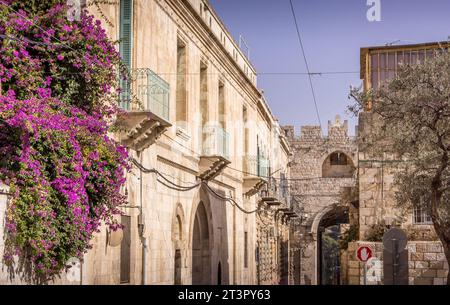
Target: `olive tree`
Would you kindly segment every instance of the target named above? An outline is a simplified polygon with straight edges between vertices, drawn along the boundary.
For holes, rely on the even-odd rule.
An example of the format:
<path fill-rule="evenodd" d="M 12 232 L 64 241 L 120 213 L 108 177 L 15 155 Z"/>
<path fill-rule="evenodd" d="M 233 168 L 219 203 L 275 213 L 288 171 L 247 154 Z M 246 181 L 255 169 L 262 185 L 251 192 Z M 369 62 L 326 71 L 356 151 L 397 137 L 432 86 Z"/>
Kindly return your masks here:
<path fill-rule="evenodd" d="M 370 132 L 364 136 L 363 144 L 376 154 L 388 153 L 397 164 L 398 171 L 395 175 L 396 203 L 401 208 L 410 210 L 417 207 L 421 208 L 431 216 L 434 229 L 443 246 L 447 261 L 450 262 L 450 54 L 442 49 L 436 57 L 416 65 L 402 65 L 396 77 L 378 88 L 367 90 L 352 88 L 349 96 L 357 102 L 348 108 L 355 113 L 369 117 Z M 450 285 L 450 273 L 446 282 Z"/>

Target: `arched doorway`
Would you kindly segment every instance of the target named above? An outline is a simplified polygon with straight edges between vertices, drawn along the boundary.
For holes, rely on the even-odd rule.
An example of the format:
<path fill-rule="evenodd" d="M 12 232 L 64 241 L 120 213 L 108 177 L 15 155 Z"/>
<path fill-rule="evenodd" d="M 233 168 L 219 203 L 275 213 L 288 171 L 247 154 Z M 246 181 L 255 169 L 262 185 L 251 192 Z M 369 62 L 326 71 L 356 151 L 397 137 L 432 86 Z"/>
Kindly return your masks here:
<path fill-rule="evenodd" d="M 317 241 L 316 248 L 316 285 L 340 285 L 340 249 L 339 245 L 340 229 L 340 225 L 349 223 L 348 207 L 342 206 L 332 206 L 316 216 L 312 226 L 312 232 Z"/>
<path fill-rule="evenodd" d="M 192 285 L 207 285 L 211 284 L 211 263 L 210 242 L 209 225 L 206 210 L 203 202 L 200 202 L 197 208 L 195 215 L 192 242 Z"/>
<path fill-rule="evenodd" d="M 185 235 L 183 231 L 184 215 L 182 205 L 178 204 L 174 212 L 174 216 L 172 224 L 172 240 L 174 249 L 173 264 L 173 280 L 175 285 L 182 285 L 183 283 L 183 266 L 184 257 L 186 256 L 185 250 Z"/>
<path fill-rule="evenodd" d="M 178 214 L 176 218 L 175 235 L 175 245 L 174 268 L 174 284 L 177 285 L 181 285 L 182 283 L 182 260 L 181 249 L 180 249 L 182 238 L 183 238 L 182 233 L 182 223 L 181 218 Z"/>

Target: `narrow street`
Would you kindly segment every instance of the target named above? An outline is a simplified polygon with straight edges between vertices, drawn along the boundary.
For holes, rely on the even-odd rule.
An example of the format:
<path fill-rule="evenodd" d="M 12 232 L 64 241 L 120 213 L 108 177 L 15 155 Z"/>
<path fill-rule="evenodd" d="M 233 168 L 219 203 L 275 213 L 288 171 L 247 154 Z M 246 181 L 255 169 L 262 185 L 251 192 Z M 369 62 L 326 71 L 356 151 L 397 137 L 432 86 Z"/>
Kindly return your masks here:
<path fill-rule="evenodd" d="M 448 1 L 366 0 L 333 1 L 267 0 L 123 0 L 118 1 L 74 0 L 0 0 L 0 285 L 110 286 L 175 286 L 172 300 L 211 302 L 218 298 L 243 301 L 271 300 L 272 286 L 282 286 L 301 297 L 300 289 L 310 286 L 426 285 L 441 286 L 450 284 L 450 55 Z M 206 290 L 222 287 L 237 285 L 238 289 Z"/>

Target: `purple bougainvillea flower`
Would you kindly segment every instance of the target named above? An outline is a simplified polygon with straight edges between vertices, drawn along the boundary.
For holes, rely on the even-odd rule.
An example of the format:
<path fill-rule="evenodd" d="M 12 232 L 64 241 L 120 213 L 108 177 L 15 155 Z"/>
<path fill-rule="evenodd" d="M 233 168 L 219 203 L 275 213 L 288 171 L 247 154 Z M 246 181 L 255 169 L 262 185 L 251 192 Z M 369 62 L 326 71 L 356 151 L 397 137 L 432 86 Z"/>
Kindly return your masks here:
<path fill-rule="evenodd" d="M 35 276 L 47 280 L 56 276 L 64 269 L 69 257 L 82 257 L 91 247 L 91 239 L 104 223 L 115 229 L 121 226 L 116 221 L 119 206 L 127 202 L 121 192 L 127 168 L 129 170 L 127 150 L 108 137 L 109 124 L 119 111 L 116 105 L 117 92 L 110 88 L 117 88 L 117 68 L 120 64 L 120 56 L 99 22 L 85 12 L 80 15 L 80 20 L 68 21 L 66 1 L 50 1 L 38 6 L 40 11 L 26 2 L 17 0 L 7 0 L 13 10 L 0 10 L 0 35 L 27 38 L 22 40 L 11 39 L 9 43 L 0 44 L 0 71 L 3 93 L 0 97 L 0 154 L 5 162 L 0 169 L 0 182 L 8 184 L 13 198 L 7 208 L 8 217 L 5 224 L 6 234 L 4 260 L 9 265 L 13 264 L 16 256 L 21 256 L 30 264 Z M 33 19 L 22 18 L 33 14 Z"/>

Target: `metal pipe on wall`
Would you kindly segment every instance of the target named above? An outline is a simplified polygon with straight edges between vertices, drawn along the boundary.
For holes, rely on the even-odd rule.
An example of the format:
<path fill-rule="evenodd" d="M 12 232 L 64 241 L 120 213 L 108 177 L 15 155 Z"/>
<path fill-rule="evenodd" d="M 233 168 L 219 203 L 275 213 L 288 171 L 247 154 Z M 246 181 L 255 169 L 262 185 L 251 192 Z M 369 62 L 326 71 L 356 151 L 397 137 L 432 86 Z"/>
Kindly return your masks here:
<path fill-rule="evenodd" d="M 146 286 L 147 282 L 147 274 L 146 270 L 147 260 L 147 256 L 148 242 L 144 232 L 145 228 L 143 210 L 143 176 L 142 169 L 140 169 L 140 214 L 138 218 L 138 226 L 139 232 L 137 232 L 141 235 L 142 249 L 142 279 L 141 284 Z M 143 164 L 143 157 L 142 153 L 138 153 L 140 154 L 140 164 Z"/>

